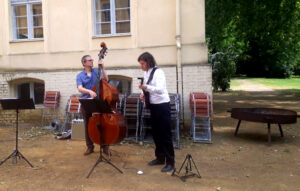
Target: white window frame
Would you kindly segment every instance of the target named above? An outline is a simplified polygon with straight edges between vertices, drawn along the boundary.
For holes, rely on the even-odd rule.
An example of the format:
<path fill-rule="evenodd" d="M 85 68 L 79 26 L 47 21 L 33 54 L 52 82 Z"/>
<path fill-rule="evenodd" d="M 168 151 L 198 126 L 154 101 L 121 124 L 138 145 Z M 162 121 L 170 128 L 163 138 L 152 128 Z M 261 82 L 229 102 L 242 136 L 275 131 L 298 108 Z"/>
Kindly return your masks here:
<path fill-rule="evenodd" d="M 32 5 L 35 4 L 42 4 L 42 0 L 22 0 L 16 1 L 12 0 L 11 5 L 12 19 L 13 35 L 13 39 L 14 41 L 18 41 L 37 40 L 43 40 L 43 38 L 34 38 L 34 34 L 33 29 L 34 29 L 33 24 Z M 26 5 L 26 10 L 27 16 L 26 14 L 27 20 L 27 26 L 28 38 L 21 39 L 17 38 L 17 33 L 16 18 L 14 8 L 15 6 L 19 6 L 22 5 Z M 41 15 L 34 15 L 37 16 L 43 16 L 43 14 L 39 14 Z M 44 31 L 43 32 L 43 37 L 44 35 Z M 42 28 L 44 29 L 44 27 Z"/>
<path fill-rule="evenodd" d="M 117 8 L 117 10 L 126 9 L 130 8 L 129 9 L 130 13 L 130 17 L 129 20 L 125 20 L 124 21 L 124 22 L 128 22 L 129 21 L 130 25 L 130 32 L 126 33 L 116 33 L 116 14 L 115 16 L 116 9 L 115 4 L 115 0 L 110 0 L 110 9 L 106 9 L 109 10 L 110 10 L 110 14 L 111 22 L 110 20 L 111 26 L 111 33 L 109 34 L 97 34 L 97 29 L 96 31 L 97 25 L 97 24 L 104 23 L 100 21 L 98 22 L 97 23 L 97 18 L 96 1 L 98 0 L 93 0 L 94 19 L 94 36 L 98 37 L 113 36 L 121 36 L 130 35 L 131 33 L 131 10 L 130 6 L 126 8 Z M 100 30 L 101 32 L 101 29 Z"/>

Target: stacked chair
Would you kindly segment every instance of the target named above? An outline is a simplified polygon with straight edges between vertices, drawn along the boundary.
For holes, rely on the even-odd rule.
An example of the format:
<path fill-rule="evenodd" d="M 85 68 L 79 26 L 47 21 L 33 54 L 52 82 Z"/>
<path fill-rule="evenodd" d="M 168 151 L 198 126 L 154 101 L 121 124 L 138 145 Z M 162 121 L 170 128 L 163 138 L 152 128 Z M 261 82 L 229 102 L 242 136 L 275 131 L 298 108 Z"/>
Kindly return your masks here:
<path fill-rule="evenodd" d="M 169 94 L 170 98 L 171 116 L 171 129 L 173 141 L 173 144 L 175 148 L 180 148 L 180 98 L 179 94 Z M 144 142 L 148 142 L 152 143 L 153 141 L 150 131 L 151 130 L 150 115 L 150 110 L 145 107 L 145 103 L 143 101 L 142 104 L 141 112 L 140 135 L 140 141 Z"/>
<path fill-rule="evenodd" d="M 193 137 L 194 142 L 199 142 L 210 143 L 212 142 L 211 137 L 211 131 L 210 120 L 212 116 L 213 111 L 212 110 L 212 102 L 211 97 L 209 94 L 200 92 L 194 92 L 190 93 L 190 99 L 191 119 L 191 133 Z"/>
<path fill-rule="evenodd" d="M 60 96 L 60 92 L 58 91 L 45 91 L 44 99 L 43 104 L 42 119 L 42 126 L 45 126 L 46 121 L 49 122 L 49 117 L 50 119 L 50 121 L 54 119 L 56 119 L 56 121 L 58 116 L 57 111 L 58 106 L 59 108 Z"/>
<path fill-rule="evenodd" d="M 125 119 L 127 129 L 126 136 L 125 140 L 132 140 L 136 142 L 138 142 L 139 138 L 139 130 L 140 122 L 141 102 L 139 98 L 139 94 L 131 94 L 124 98 L 123 110 L 123 115 Z"/>
<path fill-rule="evenodd" d="M 66 111 L 63 125 L 62 126 L 62 130 L 60 131 L 64 132 L 70 129 L 71 129 L 71 124 L 73 119 L 82 119 L 81 109 L 81 105 L 79 101 L 80 95 L 76 94 L 69 96 L 69 98 L 66 107 Z"/>
<path fill-rule="evenodd" d="M 144 101 L 142 101 L 141 113 L 140 126 L 140 141 L 143 142 L 153 143 L 153 139 L 151 133 L 151 123 L 150 119 L 151 114 L 150 113 L 150 109 L 146 108 L 146 105 Z"/>
<path fill-rule="evenodd" d="M 180 148 L 180 98 L 179 94 L 171 94 L 171 93 L 169 94 L 170 98 L 171 116 L 171 127 L 173 142 L 174 147 L 176 148 Z"/>

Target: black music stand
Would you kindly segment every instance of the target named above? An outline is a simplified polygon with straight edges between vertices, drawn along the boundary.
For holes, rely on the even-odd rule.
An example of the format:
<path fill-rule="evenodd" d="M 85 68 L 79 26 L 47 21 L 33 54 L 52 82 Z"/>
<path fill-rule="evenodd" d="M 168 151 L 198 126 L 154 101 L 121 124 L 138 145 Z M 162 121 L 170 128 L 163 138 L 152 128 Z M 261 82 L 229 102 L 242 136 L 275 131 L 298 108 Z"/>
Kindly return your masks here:
<path fill-rule="evenodd" d="M 83 109 L 92 113 L 112 113 L 112 111 L 109 105 L 104 101 L 96 99 L 79 99 Z M 123 173 L 120 169 L 113 164 L 107 159 L 102 155 L 102 148 L 107 145 L 104 145 L 103 143 L 104 141 L 102 135 L 102 131 L 101 124 L 99 124 L 98 127 L 99 132 L 100 136 L 100 155 L 98 159 L 92 168 L 89 172 L 87 176 L 88 179 L 89 177 L 97 165 L 101 162 L 105 162 L 112 166 L 121 173 Z"/>
<path fill-rule="evenodd" d="M 35 109 L 35 107 L 32 99 L 24 99 L 10 98 L 8 99 L 2 99 L 0 100 L 3 110 L 16 110 L 16 147 L 12 154 L 8 156 L 5 160 L 0 163 L 0 165 L 1 165 L 6 162 L 9 158 L 13 157 L 13 162 L 16 163 L 17 163 L 17 157 L 19 157 L 19 159 L 24 159 L 33 169 L 33 166 L 21 153 L 18 149 L 18 118 L 19 110 L 22 109 Z"/>

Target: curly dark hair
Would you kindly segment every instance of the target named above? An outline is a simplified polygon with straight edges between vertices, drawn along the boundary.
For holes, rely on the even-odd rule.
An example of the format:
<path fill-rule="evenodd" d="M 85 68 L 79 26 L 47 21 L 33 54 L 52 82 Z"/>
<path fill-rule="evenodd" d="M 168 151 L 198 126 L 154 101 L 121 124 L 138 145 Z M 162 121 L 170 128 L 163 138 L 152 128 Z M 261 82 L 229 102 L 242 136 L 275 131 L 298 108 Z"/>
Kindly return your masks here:
<path fill-rule="evenodd" d="M 152 68 L 156 66 L 157 64 L 153 56 L 149 52 L 145 52 L 141 54 L 138 58 L 138 62 L 142 60 L 146 62 L 149 68 Z"/>

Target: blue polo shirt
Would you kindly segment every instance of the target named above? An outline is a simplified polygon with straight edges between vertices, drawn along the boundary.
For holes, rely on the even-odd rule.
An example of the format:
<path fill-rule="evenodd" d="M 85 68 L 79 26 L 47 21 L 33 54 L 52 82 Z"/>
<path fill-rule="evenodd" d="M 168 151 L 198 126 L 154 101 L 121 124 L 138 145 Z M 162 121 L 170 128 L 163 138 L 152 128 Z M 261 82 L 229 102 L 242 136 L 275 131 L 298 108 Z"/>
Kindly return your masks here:
<path fill-rule="evenodd" d="M 77 75 L 76 79 L 77 87 L 80 85 L 87 89 L 92 89 L 95 85 L 97 81 L 97 76 L 98 70 L 96 69 L 92 69 L 91 76 L 91 77 L 88 76 L 85 70 L 84 70 Z M 81 94 L 81 97 L 84 98 L 90 98 L 90 95 L 88 94 Z M 102 73 L 101 73 L 100 78 L 101 80 L 102 74 Z"/>

